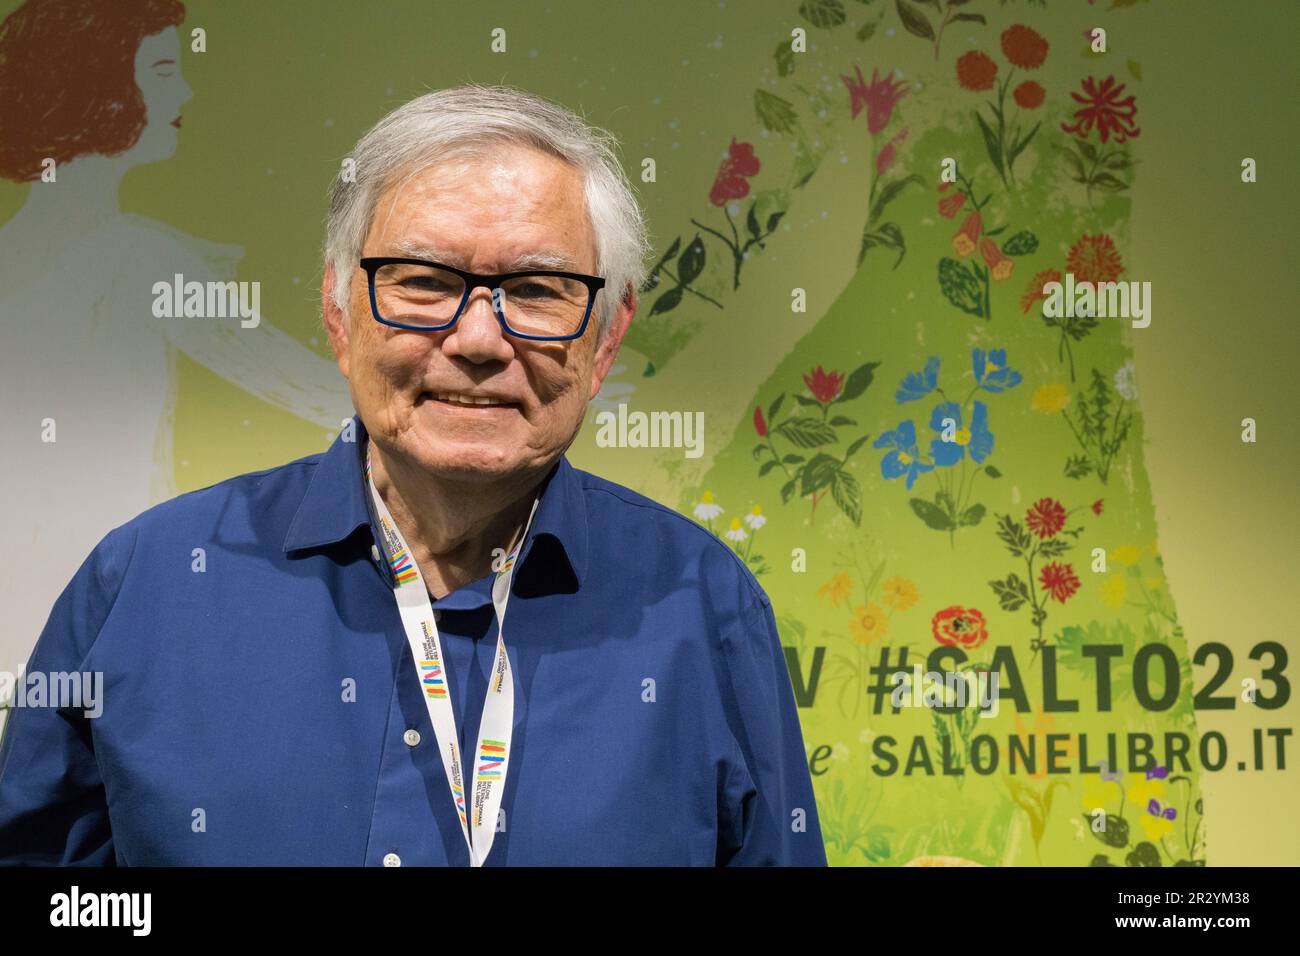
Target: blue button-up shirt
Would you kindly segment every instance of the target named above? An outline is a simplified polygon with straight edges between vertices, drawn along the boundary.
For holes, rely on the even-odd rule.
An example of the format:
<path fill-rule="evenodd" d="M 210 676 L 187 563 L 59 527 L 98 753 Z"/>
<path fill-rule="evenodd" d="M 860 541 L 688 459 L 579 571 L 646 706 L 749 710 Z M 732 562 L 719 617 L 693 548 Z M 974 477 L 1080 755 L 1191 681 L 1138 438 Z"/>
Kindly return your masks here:
<path fill-rule="evenodd" d="M 468 865 L 469 857 L 397 606 L 364 473 L 365 430 L 358 416 L 325 453 L 228 480 L 158 505 L 104 536 L 60 596 L 28 664 L 26 675 L 102 672 L 102 714 L 89 717 L 83 708 L 18 706 L 11 712 L 0 748 L 0 861 L 13 862 L 157 865 Z M 513 583 L 507 638 L 516 694 L 511 755 L 498 830 L 486 865 L 825 865 L 825 854 L 793 692 L 768 597 L 733 551 L 694 522 L 622 486 L 574 468 L 563 456 L 549 474 Z M 489 575 L 435 601 L 462 752 L 473 752 L 497 639 Z"/>

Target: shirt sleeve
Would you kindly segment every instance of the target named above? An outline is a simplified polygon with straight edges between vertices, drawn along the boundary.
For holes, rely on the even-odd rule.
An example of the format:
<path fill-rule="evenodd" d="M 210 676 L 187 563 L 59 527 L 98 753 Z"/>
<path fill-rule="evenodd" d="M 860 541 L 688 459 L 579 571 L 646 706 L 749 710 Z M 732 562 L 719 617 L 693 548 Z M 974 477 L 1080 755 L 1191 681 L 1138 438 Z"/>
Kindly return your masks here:
<path fill-rule="evenodd" d="M 737 751 L 719 796 L 719 841 L 716 864 L 727 866 L 779 865 L 788 866 L 827 866 L 827 861 L 796 703 L 770 602 L 755 600 L 723 635 L 723 650 L 730 687 L 724 688 L 730 729 Z"/>
<path fill-rule="evenodd" d="M 42 706 L 12 706 L 0 742 L 0 865 L 116 865 L 104 784 L 95 756 L 91 726 L 95 718 L 86 716 L 85 709 Z M 110 533 L 89 555 L 56 601 L 23 674 L 18 676 L 13 691 L 16 701 L 23 675 L 85 672 L 84 664 L 116 597 L 121 577 L 117 533 Z"/>

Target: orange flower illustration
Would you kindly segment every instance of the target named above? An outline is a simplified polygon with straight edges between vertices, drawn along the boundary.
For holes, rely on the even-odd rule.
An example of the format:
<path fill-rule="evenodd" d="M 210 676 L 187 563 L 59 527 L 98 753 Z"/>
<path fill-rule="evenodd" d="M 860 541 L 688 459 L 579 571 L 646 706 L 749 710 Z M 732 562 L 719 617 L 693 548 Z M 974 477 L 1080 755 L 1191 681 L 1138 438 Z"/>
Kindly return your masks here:
<path fill-rule="evenodd" d="M 1003 53 L 1012 64 L 1020 68 L 1028 70 L 1035 69 L 1042 65 L 1046 58 L 1049 46 L 1047 40 L 1030 27 L 1017 23 L 1006 29 L 1001 35 L 1001 46 Z"/>
<path fill-rule="evenodd" d="M 1067 271 L 1073 274 L 1076 282 L 1086 282 L 1097 283 L 1115 281 L 1124 270 L 1120 256 L 1116 250 L 1112 239 L 1107 235 L 1090 236 L 1085 234 L 1070 249 L 1067 259 Z"/>
<path fill-rule="evenodd" d="M 1011 274 L 1014 267 L 1014 261 L 1003 253 L 1001 249 L 993 239 L 986 237 L 980 241 L 980 252 L 990 270 L 991 277 L 995 280 L 1006 280 Z"/>
<path fill-rule="evenodd" d="M 965 257 L 970 255 L 975 250 L 982 228 L 982 220 L 979 212 L 972 212 L 966 217 L 958 231 L 954 236 L 952 242 L 954 250 L 958 256 Z"/>

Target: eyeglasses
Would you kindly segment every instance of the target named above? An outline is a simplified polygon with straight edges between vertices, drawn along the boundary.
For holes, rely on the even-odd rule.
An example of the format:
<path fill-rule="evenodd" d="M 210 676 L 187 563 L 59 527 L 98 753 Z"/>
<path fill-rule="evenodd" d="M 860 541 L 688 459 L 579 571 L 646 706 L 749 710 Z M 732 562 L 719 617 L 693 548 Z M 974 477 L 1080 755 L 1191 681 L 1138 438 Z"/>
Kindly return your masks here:
<path fill-rule="evenodd" d="M 367 274 L 371 309 L 375 320 L 390 327 L 419 331 L 442 331 L 455 326 L 473 290 L 481 285 L 491 289 L 493 311 L 506 334 L 533 340 L 572 340 L 584 334 L 598 290 L 605 286 L 605 278 L 574 273 L 548 270 L 515 272 L 498 275 L 479 275 L 427 260 L 369 256 L 358 261 Z"/>

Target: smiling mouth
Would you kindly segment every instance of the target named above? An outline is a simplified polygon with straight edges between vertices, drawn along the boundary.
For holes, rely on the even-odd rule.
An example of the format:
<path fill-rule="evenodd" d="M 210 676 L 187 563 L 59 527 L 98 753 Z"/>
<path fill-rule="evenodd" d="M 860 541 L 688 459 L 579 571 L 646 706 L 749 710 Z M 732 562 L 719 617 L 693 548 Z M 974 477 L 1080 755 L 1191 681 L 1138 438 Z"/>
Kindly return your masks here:
<path fill-rule="evenodd" d="M 466 409 L 505 409 L 518 408 L 519 404 L 485 396 L 475 396 L 452 392 L 425 392 L 420 395 L 421 402 L 432 401 L 440 405 Z"/>

